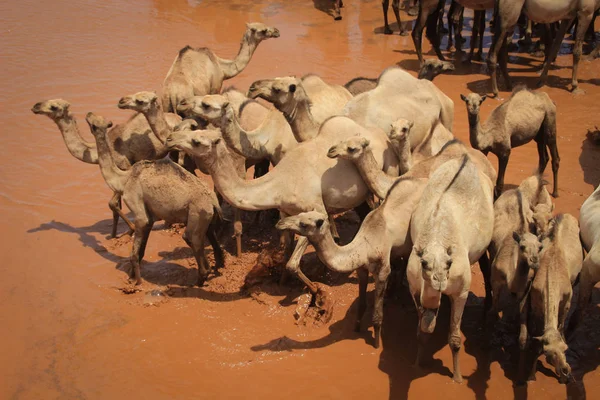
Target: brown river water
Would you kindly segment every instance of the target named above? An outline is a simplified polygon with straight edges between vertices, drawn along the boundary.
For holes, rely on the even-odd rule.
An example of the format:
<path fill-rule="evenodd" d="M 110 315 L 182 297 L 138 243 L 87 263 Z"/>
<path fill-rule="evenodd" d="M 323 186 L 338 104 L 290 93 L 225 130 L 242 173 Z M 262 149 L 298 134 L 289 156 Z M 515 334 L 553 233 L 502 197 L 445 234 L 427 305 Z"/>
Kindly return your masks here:
<path fill-rule="evenodd" d="M 228 253 L 224 272 L 201 288 L 186 286 L 195 281 L 195 264 L 178 231 L 165 230 L 159 222 L 151 235 L 142 270 L 145 282 L 140 293 L 123 295 L 130 244 L 128 239 L 109 240 L 111 222 L 107 202 L 111 195 L 96 166 L 82 163 L 70 156 L 55 125 L 46 117 L 33 115 L 29 108 L 38 101 L 59 97 L 68 100 L 81 125 L 90 110 L 119 123 L 130 116 L 116 107 L 119 97 L 143 90 L 158 90 L 178 50 L 186 45 L 211 47 L 221 57 L 234 58 L 247 22 L 260 21 L 279 28 L 282 37 L 261 43 L 248 67 L 230 82 L 243 90 L 256 79 L 314 72 L 330 82 L 343 83 L 357 76 L 376 77 L 384 68 L 397 63 L 412 72 L 418 68 L 411 37 L 383 36 L 380 0 L 346 0 L 342 21 L 334 21 L 327 13 L 329 1 L 245 0 L 18 1 L 8 0 L 0 3 L 1 104 L 0 168 L 1 266 L 0 293 L 0 399 L 196 398 L 446 398 L 600 398 L 600 312 L 598 291 L 587 318 L 571 342 L 568 354 L 577 381 L 561 386 L 551 369 L 540 359 L 536 381 L 525 387 L 514 386 L 516 359 L 514 332 L 486 351 L 481 318 L 483 285 L 477 268 L 463 323 L 464 344 L 460 355 L 465 382 L 457 385 L 451 381 L 451 354 L 446 342 L 449 309 L 442 308 L 436 336 L 430 343 L 434 361 L 424 369 L 412 368 L 416 352 L 416 317 L 412 303 L 392 298 L 386 302 L 382 349 L 372 348 L 372 332 L 353 333 L 357 288 L 356 277 L 322 273 L 320 280 L 330 284 L 337 303 L 333 320 L 324 326 L 299 326 L 295 324 L 293 299 L 305 291 L 300 285 L 264 284 L 251 296 L 239 290 L 260 249 L 277 241 L 272 222 L 245 226 L 244 257 L 236 260 L 231 236 L 223 238 Z M 581 63 L 580 86 L 587 94 L 576 97 L 565 89 L 570 80 L 572 61 L 567 41 L 544 89 L 557 104 L 560 164 L 560 196 L 556 201 L 557 211 L 575 214 L 600 180 L 600 149 L 585 138 L 588 129 L 600 124 L 600 60 Z M 476 63 L 435 79 L 438 86 L 455 101 L 455 136 L 467 140 L 467 117 L 460 93 L 489 91 L 485 66 Z M 516 185 L 538 165 L 535 144 L 513 150 L 506 178 L 507 188 Z M 533 85 L 540 60 L 522 53 L 511 56 L 511 71 L 517 79 Z M 351 214 L 338 219 L 346 239 L 358 226 Z M 304 268 L 320 270 L 313 253 L 305 256 Z M 491 99 L 482 105 L 482 119 L 499 103 Z M 170 296 L 151 296 L 171 285 Z M 82 134 L 91 141 L 84 125 Z"/>

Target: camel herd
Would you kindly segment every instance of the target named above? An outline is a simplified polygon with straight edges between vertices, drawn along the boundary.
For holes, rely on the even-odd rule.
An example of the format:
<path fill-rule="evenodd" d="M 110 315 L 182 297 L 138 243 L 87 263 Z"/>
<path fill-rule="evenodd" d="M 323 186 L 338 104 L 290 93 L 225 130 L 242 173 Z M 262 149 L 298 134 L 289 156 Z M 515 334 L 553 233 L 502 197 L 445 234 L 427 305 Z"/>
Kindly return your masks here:
<path fill-rule="evenodd" d="M 520 87 L 481 124 L 478 110 L 485 97 L 475 94 L 462 95 L 469 120 L 471 148 L 453 137 L 454 102 L 432 82 L 435 76 L 452 68 L 444 61 L 430 60 L 424 63 L 417 78 L 399 67 L 389 67 L 375 80 L 355 77 L 344 86 L 328 83 L 316 75 L 256 80 L 245 93 L 232 88 L 221 90 L 223 81 L 241 73 L 262 40 L 279 37 L 279 30 L 260 23 L 249 23 L 238 56 L 232 60 L 221 59 L 208 49 L 186 47 L 179 52 L 164 82 L 163 97 L 145 90 L 119 99 L 118 107 L 136 112 L 127 122 L 117 125 L 91 112 L 85 117 L 96 143 L 85 142 L 67 100 L 57 99 L 36 103 L 31 110 L 55 121 L 72 156 L 84 162 L 99 165 L 102 176 L 114 194 L 108 205 L 113 213 L 112 237 L 116 236 L 118 218 L 124 219 L 133 234 L 130 277 L 133 284 L 142 283 L 141 264 L 154 221 L 186 224 L 183 238 L 193 251 L 198 267 L 198 286 L 202 286 L 212 271 L 205 255 L 205 238 L 212 245 L 216 270 L 223 267 L 225 258 L 216 233 L 223 222 L 220 202 L 225 201 L 238 210 L 255 211 L 277 209 L 281 217 L 275 228 L 281 230 L 288 270 L 307 285 L 326 322 L 332 311 L 320 286 L 305 277 L 299 262 L 310 242 L 327 268 L 342 272 L 358 271 L 359 301 L 356 329 L 361 330 L 369 272 L 375 280 L 374 328 L 376 348 L 380 345 L 385 290 L 392 268 L 404 273 L 419 317 L 417 362 L 421 362 L 427 339 L 435 329 L 442 293 L 450 298 L 451 314 L 448 340 L 453 356 L 455 381 L 462 381 L 458 354 L 461 347 L 460 325 L 471 283 L 471 265 L 478 262 L 484 277 L 486 320 L 491 327 L 502 310 L 515 309 L 520 320 L 521 376 L 534 378 L 537 357 L 544 354 L 562 382 L 571 376 L 565 356 L 565 320 L 571 303 L 572 287 L 579 276 L 581 292 L 571 324 L 575 326 L 586 308 L 594 284 L 600 280 L 600 187 L 583 203 L 579 221 L 567 214 L 553 215 L 554 206 L 542 175 L 551 154 L 554 185 L 552 195 L 557 197 L 559 160 L 556 130 L 556 107 L 547 94 Z M 503 192 L 504 175 L 512 148 L 532 141 L 536 141 L 539 156 L 538 173 L 524 180 L 518 187 Z M 362 222 L 354 239 L 341 247 L 333 215 L 355 209 Z M 238 256 L 241 252 L 242 225 L 237 210 L 234 225 Z M 212 177 L 214 191 L 196 175 L 196 169 Z M 490 151 L 499 158 L 498 174 L 486 157 Z M 131 222 L 120 207 L 122 199 L 134 216 Z M 255 165 L 255 179 L 246 179 L 246 169 Z M 267 108 L 257 97 L 274 105 Z"/>

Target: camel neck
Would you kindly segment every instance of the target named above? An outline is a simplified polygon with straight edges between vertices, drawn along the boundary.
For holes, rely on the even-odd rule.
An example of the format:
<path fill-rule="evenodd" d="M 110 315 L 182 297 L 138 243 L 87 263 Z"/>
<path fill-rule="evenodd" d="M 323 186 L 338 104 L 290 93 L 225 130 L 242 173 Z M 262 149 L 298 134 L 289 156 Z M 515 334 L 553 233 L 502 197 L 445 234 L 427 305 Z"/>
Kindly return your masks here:
<path fill-rule="evenodd" d="M 294 101 L 287 107 L 282 107 L 281 110 L 289 124 L 295 137 L 298 142 L 303 142 L 311 139 L 317 136 L 320 125 L 315 121 L 310 109 L 310 104 L 309 99 L 305 98 Z"/>
<path fill-rule="evenodd" d="M 390 141 L 393 149 L 395 153 L 398 158 L 400 175 L 407 173 L 412 167 L 412 158 L 410 142 L 408 139 L 402 141 L 394 140 Z"/>
<path fill-rule="evenodd" d="M 369 239 L 360 233 L 365 227 L 362 225 L 352 242 L 344 246 L 340 246 L 336 244 L 329 229 L 325 229 L 324 234 L 309 238 L 314 247 L 320 260 L 328 266 L 328 268 L 337 272 L 351 272 L 359 268 L 368 264 L 368 252 L 365 248 L 365 240 Z"/>
<path fill-rule="evenodd" d="M 277 184 L 282 185 L 284 182 L 277 182 L 273 170 L 260 178 L 249 180 L 245 180 L 239 177 L 233 163 L 231 156 L 227 150 L 224 142 L 220 142 L 216 146 L 217 155 L 210 158 L 195 157 L 196 162 L 200 168 L 205 167 L 212 177 L 216 188 L 226 200 L 229 203 L 234 207 L 249 211 L 257 211 L 281 207 L 279 195 L 281 191 Z"/>
<path fill-rule="evenodd" d="M 254 159 L 261 159 L 268 156 L 264 153 L 263 148 L 260 141 L 262 132 L 261 131 L 262 125 L 254 131 L 248 132 L 243 129 L 235 115 L 232 107 L 228 107 L 225 112 L 225 116 L 221 122 L 221 132 L 228 146 L 238 153 L 247 158 Z"/>
<path fill-rule="evenodd" d="M 258 45 L 259 42 L 257 42 L 248 30 L 243 37 L 239 51 L 234 60 L 219 59 L 219 63 L 224 75 L 224 79 L 229 79 L 237 75 L 246 67 Z"/>
<path fill-rule="evenodd" d="M 75 117 L 69 113 L 67 116 L 56 120 L 55 121 L 63 137 L 63 139 L 71 155 L 81 161 L 92 164 L 98 164 L 98 152 L 95 144 L 85 141 L 80 134 Z"/>
<path fill-rule="evenodd" d="M 489 144 L 486 137 L 483 132 L 482 126 L 481 126 L 479 113 L 475 114 L 468 113 L 469 127 L 469 140 L 472 147 L 481 151 L 485 151 L 489 149 Z"/>
<path fill-rule="evenodd" d="M 162 107 L 157 101 L 154 105 L 148 112 L 143 112 L 155 136 L 164 144 L 167 138 L 172 132 L 172 130 L 168 124 L 166 120 Z"/>
<path fill-rule="evenodd" d="M 99 163 L 101 172 L 108 186 L 116 193 L 123 193 L 124 187 L 130 175 L 130 170 L 124 171 L 117 167 L 111 155 L 109 147 L 106 138 L 106 133 L 95 135 L 98 152 Z"/>
<path fill-rule="evenodd" d="M 360 173 L 370 190 L 378 197 L 383 200 L 386 196 L 391 186 L 393 185 L 397 178 L 389 176 L 384 172 L 379 167 L 371 150 L 367 148 L 364 152 L 363 155 L 354 161 Z"/>

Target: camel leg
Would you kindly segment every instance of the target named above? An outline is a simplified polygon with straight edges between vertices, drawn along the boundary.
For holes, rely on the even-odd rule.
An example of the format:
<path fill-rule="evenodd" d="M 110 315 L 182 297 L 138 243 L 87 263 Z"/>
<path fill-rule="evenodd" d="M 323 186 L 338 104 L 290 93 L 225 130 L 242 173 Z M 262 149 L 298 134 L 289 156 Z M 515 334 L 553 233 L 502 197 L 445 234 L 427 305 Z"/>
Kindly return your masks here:
<path fill-rule="evenodd" d="M 357 269 L 357 273 L 359 284 L 359 294 L 358 301 L 359 299 L 357 318 L 355 328 L 355 332 L 360 332 L 361 328 L 361 322 L 365 313 L 367 305 L 367 301 L 366 296 L 368 281 L 368 271 L 364 268 Z"/>
<path fill-rule="evenodd" d="M 115 238 L 117 233 L 118 223 L 119 217 L 119 213 L 114 210 L 112 210 L 112 206 L 111 208 L 109 202 L 109 207 L 112 211 L 113 215 L 113 221 L 112 225 L 111 238 Z M 117 207 L 122 210 L 122 205 L 121 198 L 120 195 L 117 203 Z M 115 193 L 114 195 L 116 196 L 119 194 Z"/>
<path fill-rule="evenodd" d="M 495 189 L 494 193 L 494 197 L 497 198 L 502 194 L 504 183 L 504 178 L 508 162 L 510 155 L 510 148 L 509 151 L 505 154 L 498 155 L 499 167 L 498 171 L 498 175 Z"/>
<path fill-rule="evenodd" d="M 547 145 L 549 149 L 552 160 L 553 181 L 553 191 L 552 195 L 555 199 L 559 196 L 558 191 L 558 173 L 560 162 L 560 157 L 558 151 L 556 139 L 556 122 L 553 117 L 553 121 L 549 121 L 545 124 L 547 133 Z M 546 119 L 549 119 L 548 115 Z"/>
<path fill-rule="evenodd" d="M 476 58 L 478 60 L 482 60 L 483 58 L 483 46 L 485 30 L 485 26 L 486 18 L 485 11 L 478 11 L 479 15 L 479 28 L 478 32 L 479 36 L 479 43 L 478 54 Z"/>
<path fill-rule="evenodd" d="M 333 0 L 334 2 L 334 10 L 333 12 L 334 20 L 341 20 L 342 18 L 340 11 L 340 6 L 341 0 Z"/>
<path fill-rule="evenodd" d="M 532 340 L 529 346 L 529 358 L 530 368 L 529 375 L 527 378 L 528 381 L 535 381 L 536 379 L 535 375 L 537 368 L 537 361 L 539 357 L 542 353 L 542 343 L 538 340 Z"/>
<path fill-rule="evenodd" d="M 224 254 L 220 244 L 217 239 L 214 226 L 211 224 L 208 229 L 206 235 L 210 243 L 213 250 L 213 254 L 215 259 L 215 270 L 218 270 L 224 267 Z"/>
<path fill-rule="evenodd" d="M 374 331 L 374 347 L 379 349 L 380 343 L 381 329 L 383 317 L 383 304 L 386 285 L 391 268 L 388 260 L 387 264 L 384 264 L 375 276 L 375 299 L 373 319 Z"/>
<path fill-rule="evenodd" d="M 508 73 L 508 66 L 507 68 L 508 60 L 508 43 L 504 42 L 501 49 L 499 62 L 500 68 L 508 90 L 511 91 L 513 87 L 512 84 L 511 79 Z"/>
<path fill-rule="evenodd" d="M 573 331 L 580 321 L 584 311 L 590 301 L 593 289 L 596 283 L 600 281 L 600 268 L 596 266 L 600 266 L 600 250 L 597 246 L 592 248 L 585 258 L 583 264 L 580 276 L 579 287 L 579 296 L 576 309 L 571 318 L 569 324 L 569 331 Z M 595 263 L 593 259 L 597 259 Z"/>
<path fill-rule="evenodd" d="M 473 58 L 477 40 L 479 40 L 479 44 L 483 43 L 480 37 L 480 27 L 481 11 L 474 11 L 474 14 L 472 31 L 469 54 L 467 60 L 470 62 Z M 481 56 L 481 53 L 478 55 Z"/>
<path fill-rule="evenodd" d="M 465 305 L 468 295 L 468 291 L 458 296 L 450 296 L 451 304 L 451 312 L 450 329 L 448 338 L 448 342 L 452 352 L 454 369 L 453 380 L 458 383 L 462 383 L 462 375 L 460 370 L 459 357 L 459 353 L 461 346 L 461 340 L 460 327 Z"/>
<path fill-rule="evenodd" d="M 144 256 L 147 242 L 153 223 L 147 218 L 141 217 L 136 219 L 136 226 L 133 244 L 130 259 L 132 267 L 130 275 L 130 282 L 135 282 L 136 286 L 142 283 L 140 266 Z"/>
<path fill-rule="evenodd" d="M 198 275 L 197 286 L 202 286 L 206 280 L 208 273 L 208 267 L 204 253 L 204 241 L 212 219 L 212 215 L 208 215 L 204 212 L 191 209 L 189 210 L 186 230 L 184 234 L 186 241 L 193 251 L 197 263 Z"/>
<path fill-rule="evenodd" d="M 538 150 L 539 163 L 538 164 L 538 171 L 541 175 L 544 172 L 546 167 L 549 160 L 549 156 L 546 143 L 543 136 L 541 134 L 539 139 L 536 139 Z M 543 131 L 543 129 L 540 130 Z"/>
<path fill-rule="evenodd" d="M 400 0 L 392 0 L 392 8 L 397 22 L 399 27 L 400 32 L 399 33 L 400 36 L 407 36 L 408 34 L 406 30 L 404 28 L 401 22 L 401 20 L 399 12 L 400 8 L 399 4 Z"/>
<path fill-rule="evenodd" d="M 428 20 L 429 15 L 432 10 L 424 8 L 422 3 L 420 2 L 418 7 L 419 11 L 411 34 L 415 47 L 419 61 L 420 65 L 424 63 L 422 52 L 422 34 Z"/>
<path fill-rule="evenodd" d="M 527 296 L 523 299 L 522 299 L 519 305 L 520 330 L 519 335 L 519 347 L 520 351 L 519 355 L 518 378 L 520 382 L 518 383 L 524 383 L 526 379 L 525 372 L 526 361 L 527 357 L 528 341 L 528 330 L 527 326 L 529 307 L 529 296 Z"/>
<path fill-rule="evenodd" d="M 286 265 L 287 269 L 298 277 L 308 288 L 312 295 L 316 295 L 318 291 L 318 287 L 311 281 L 306 277 L 299 267 L 300 260 L 306 249 L 309 243 L 306 237 L 301 236 L 298 240 L 296 246 L 292 255 L 288 261 Z"/>
<path fill-rule="evenodd" d="M 445 0 L 440 0 L 437 7 L 433 10 L 432 14 L 428 17 L 427 21 L 426 32 L 426 36 L 431 43 L 434 50 L 436 54 L 440 60 L 445 61 L 445 59 L 440 49 L 440 33 L 437 25 L 440 14 L 443 12 L 443 8 L 445 4 Z"/>
<path fill-rule="evenodd" d="M 490 261 L 487 252 L 484 252 L 478 261 L 480 269 L 482 273 L 484 280 L 485 290 L 484 313 L 484 320 L 486 315 L 491 308 L 492 304 L 492 297 L 491 274 L 491 270 Z"/>
<path fill-rule="evenodd" d="M 135 228 L 134 224 L 127 218 L 121 209 L 121 195 L 115 192 L 113 196 L 109 202 L 109 207 L 113 213 L 113 226 L 112 237 L 116 237 L 116 231 L 117 227 L 114 219 L 118 222 L 118 216 L 122 218 L 124 222 L 128 225 L 130 231 L 126 234 L 130 234 L 134 232 Z M 115 218 L 115 213 L 117 216 L 117 218 Z"/>
<path fill-rule="evenodd" d="M 388 15 L 387 15 L 389 7 L 389 0 L 382 0 L 382 7 L 384 19 L 384 34 L 388 35 L 393 33 L 393 32 L 389 25 L 388 20 Z"/>
<path fill-rule="evenodd" d="M 454 44 L 457 52 L 461 52 L 462 48 L 461 34 L 460 27 L 460 21 L 464 8 L 454 0 L 453 0 L 450 7 L 448 14 L 448 24 L 449 28 L 448 43 L 447 49 L 450 50 Z M 453 39 L 452 30 L 454 33 L 455 42 L 453 44 Z"/>
<path fill-rule="evenodd" d="M 241 219 L 241 210 L 235 207 L 234 212 L 234 233 L 236 240 L 236 256 L 239 258 L 242 254 L 242 241 L 241 241 L 243 230 L 243 225 Z"/>
<path fill-rule="evenodd" d="M 492 90 L 493 95 L 497 98 L 499 93 L 498 89 L 497 78 L 497 73 L 498 55 L 502 48 L 505 41 L 506 35 L 506 30 L 499 33 L 495 33 L 492 42 L 488 55 L 487 63 L 490 74 Z"/>
<path fill-rule="evenodd" d="M 596 13 L 592 13 L 592 15 L 579 16 L 575 42 L 573 49 L 573 63 L 572 84 L 572 88 L 573 92 L 578 92 L 578 81 L 577 77 L 579 64 L 582 54 L 582 48 L 586 33 L 592 19 L 592 16 Z"/>
<path fill-rule="evenodd" d="M 570 24 L 573 20 L 562 20 L 560 24 L 560 28 L 553 41 L 551 49 L 549 53 L 541 75 L 538 87 L 544 86 L 546 84 L 549 68 L 552 62 L 553 62 L 557 55 L 567 29 Z M 574 52 L 574 59 L 575 57 L 575 50 Z M 575 73 L 575 67 L 574 70 Z"/>

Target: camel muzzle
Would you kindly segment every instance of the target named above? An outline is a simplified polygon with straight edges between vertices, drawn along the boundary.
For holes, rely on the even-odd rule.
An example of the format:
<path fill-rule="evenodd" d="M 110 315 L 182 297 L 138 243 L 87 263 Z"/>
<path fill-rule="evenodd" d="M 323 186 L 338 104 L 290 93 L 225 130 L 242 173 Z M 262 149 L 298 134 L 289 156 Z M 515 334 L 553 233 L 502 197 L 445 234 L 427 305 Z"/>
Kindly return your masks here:
<path fill-rule="evenodd" d="M 34 114 L 38 114 L 41 113 L 41 107 L 42 103 L 41 102 L 37 102 L 31 109 L 31 110 Z"/>
<path fill-rule="evenodd" d="M 118 108 L 122 109 L 126 108 L 129 102 L 127 98 L 121 98 L 118 103 Z"/>
<path fill-rule="evenodd" d="M 327 157 L 332 158 L 337 158 L 338 154 L 336 147 L 332 147 L 328 150 Z"/>

